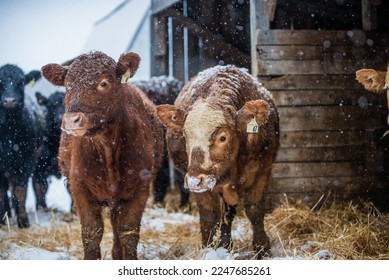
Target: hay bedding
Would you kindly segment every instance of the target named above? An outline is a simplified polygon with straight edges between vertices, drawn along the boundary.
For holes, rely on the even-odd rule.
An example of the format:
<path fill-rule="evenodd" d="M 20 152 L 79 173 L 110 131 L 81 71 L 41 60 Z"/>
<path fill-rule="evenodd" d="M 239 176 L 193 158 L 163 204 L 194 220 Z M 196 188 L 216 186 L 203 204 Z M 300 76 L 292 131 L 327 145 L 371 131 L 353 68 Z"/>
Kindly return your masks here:
<path fill-rule="evenodd" d="M 379 212 L 371 203 L 358 206 L 351 203 L 344 205 L 334 204 L 326 208 L 312 210 L 301 203 L 290 204 L 287 200 L 283 206 L 266 215 L 265 224 L 267 232 L 272 244 L 273 259 L 334 259 L 363 260 L 389 259 L 389 215 Z M 163 208 L 154 208 L 149 202 L 143 217 L 140 243 L 138 249 L 140 259 L 166 259 L 170 260 L 179 259 L 185 260 L 194 259 L 249 259 L 254 256 L 250 250 L 251 244 L 251 233 L 250 224 L 247 219 L 240 214 L 234 221 L 232 233 L 234 242 L 231 253 L 221 248 L 201 249 L 198 216 L 195 206 L 192 201 L 191 210 L 178 210 L 175 204 L 178 199 L 177 194 L 172 194 Z M 26 230 L 19 230 L 13 218 L 9 220 L 9 227 L 3 226 L 0 230 L 0 259 L 82 259 L 83 253 L 82 249 L 80 225 L 76 217 L 72 222 L 64 222 L 65 213 L 53 210 L 46 212 L 31 213 L 30 217 L 32 224 L 31 228 Z M 112 234 L 108 219 L 105 219 L 106 229 L 101 246 L 103 259 L 111 259 Z"/>

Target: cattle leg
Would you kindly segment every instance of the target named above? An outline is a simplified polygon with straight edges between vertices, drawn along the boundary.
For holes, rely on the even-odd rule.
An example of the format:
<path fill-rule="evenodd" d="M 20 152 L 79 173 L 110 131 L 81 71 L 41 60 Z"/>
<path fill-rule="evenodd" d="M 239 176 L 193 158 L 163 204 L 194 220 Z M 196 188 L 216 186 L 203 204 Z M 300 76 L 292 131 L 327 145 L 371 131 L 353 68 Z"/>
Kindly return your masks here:
<path fill-rule="evenodd" d="M 101 206 L 95 201 L 90 201 L 90 194 L 85 192 L 79 191 L 76 196 L 72 191 L 72 196 L 76 207 L 78 216 L 80 220 L 81 226 L 83 247 L 84 249 L 84 260 L 94 260 L 101 259 L 101 255 L 100 244 L 102 239 L 104 228 L 104 224 L 101 211 Z M 81 186 L 79 189 L 81 190 L 86 189 Z"/>
<path fill-rule="evenodd" d="M 46 195 L 48 188 L 48 184 L 46 178 L 45 178 L 42 176 L 38 175 L 33 177 L 33 188 L 35 193 L 36 199 L 36 209 L 40 209 L 43 208 L 43 209 L 47 208 L 46 201 Z"/>
<path fill-rule="evenodd" d="M 116 207 L 111 212 L 111 221 L 113 230 L 114 240 L 112 255 L 112 259 L 126 259 L 137 260 L 137 247 L 139 240 L 139 235 L 141 220 L 148 196 L 148 188 L 146 187 L 144 192 L 138 192 L 138 195 L 131 200 Z"/>
<path fill-rule="evenodd" d="M 248 217 L 251 222 L 253 231 L 253 250 L 257 253 L 256 258 L 261 259 L 270 254 L 270 244 L 264 229 L 264 219 L 265 211 L 263 202 L 259 202 L 255 204 L 249 203 L 245 203 L 244 207 L 246 213 Z"/>
<path fill-rule="evenodd" d="M 6 215 L 10 216 L 11 215 L 10 211 L 10 207 L 9 202 L 7 190 L 8 190 L 8 184 L 7 180 L 3 177 L 0 177 L 0 224 L 5 224 L 5 216 L 8 211 L 8 214 Z"/>
<path fill-rule="evenodd" d="M 224 248 L 229 249 L 232 247 L 231 238 L 231 228 L 233 220 L 236 214 L 236 206 L 231 206 L 226 203 L 224 205 L 224 219 L 222 220 L 221 229 L 221 237 L 220 246 L 223 246 Z"/>
<path fill-rule="evenodd" d="M 195 200 L 198 206 L 200 219 L 200 226 L 202 238 L 202 244 L 205 248 L 213 242 L 216 231 L 219 227 L 221 219 L 221 200 L 218 193 L 206 192 L 204 193 L 194 193 Z"/>
<path fill-rule="evenodd" d="M 30 226 L 27 212 L 25 207 L 27 194 L 27 184 L 23 185 L 19 184 L 16 184 L 13 189 L 13 201 L 17 218 L 18 226 L 20 228 L 27 228 Z"/>
<path fill-rule="evenodd" d="M 180 202 L 180 207 L 183 207 L 187 205 L 189 201 L 189 195 L 190 191 L 184 188 L 184 178 L 183 174 L 177 171 L 176 170 L 174 174 L 176 180 L 175 184 L 179 186 L 180 190 L 181 197 Z"/>
<path fill-rule="evenodd" d="M 156 178 L 154 185 L 154 203 L 156 203 L 163 204 L 169 185 L 170 180 L 169 179 L 169 164 L 168 159 L 169 158 L 165 157 L 160 168 L 157 173 Z"/>

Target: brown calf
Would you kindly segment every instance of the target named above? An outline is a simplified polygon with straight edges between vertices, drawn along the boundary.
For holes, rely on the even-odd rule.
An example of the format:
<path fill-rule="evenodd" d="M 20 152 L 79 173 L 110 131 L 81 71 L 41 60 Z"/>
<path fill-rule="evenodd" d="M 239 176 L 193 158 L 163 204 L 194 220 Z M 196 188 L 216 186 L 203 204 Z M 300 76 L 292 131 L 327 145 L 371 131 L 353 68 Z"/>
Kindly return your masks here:
<path fill-rule="evenodd" d="M 113 259 L 137 259 L 137 247 L 142 214 L 149 195 L 150 187 L 161 162 L 163 147 L 162 126 L 154 114 L 155 106 L 140 90 L 121 81 L 133 76 L 139 66 L 140 58 L 136 53 L 123 54 L 117 63 L 111 58 L 99 51 L 78 56 L 68 67 L 50 63 L 42 68 L 43 76 L 56 86 L 66 86 L 65 111 L 62 122 L 62 131 L 59 155 L 60 168 L 63 175 L 68 177 L 72 197 L 82 228 L 82 238 L 84 249 L 84 259 L 101 259 L 100 244 L 103 234 L 102 206 L 109 206 L 114 239 L 112 255 Z"/>
<path fill-rule="evenodd" d="M 178 169 L 185 173 L 185 185 L 193 194 L 199 207 L 202 241 L 204 247 L 212 243 L 217 230 L 220 226 L 221 238 L 219 245 L 226 247 L 231 246 L 231 226 L 235 213 L 235 206 L 240 198 L 243 200 L 244 208 L 253 228 L 253 248 L 259 258 L 265 256 L 270 247 L 264 228 L 264 211 L 263 202 L 264 194 L 269 182 L 273 160 L 276 154 L 279 144 L 279 123 L 277 109 L 270 93 L 255 79 L 244 71 L 233 66 L 218 66 L 204 71 L 185 86 L 175 101 L 175 105 L 163 105 L 157 106 L 157 114 L 168 129 L 167 140 L 169 151 Z"/>

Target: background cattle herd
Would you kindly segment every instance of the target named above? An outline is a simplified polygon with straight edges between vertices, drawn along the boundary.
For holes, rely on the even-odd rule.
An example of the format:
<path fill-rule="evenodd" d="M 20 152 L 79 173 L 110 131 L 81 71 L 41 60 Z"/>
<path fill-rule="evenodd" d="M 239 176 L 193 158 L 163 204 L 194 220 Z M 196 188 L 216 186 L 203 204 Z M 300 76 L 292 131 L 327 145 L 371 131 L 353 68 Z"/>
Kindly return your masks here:
<path fill-rule="evenodd" d="M 104 228 L 101 207 L 109 207 L 113 234 L 112 258 L 117 259 L 137 259 L 137 247 L 142 214 L 151 190 L 154 203 L 162 204 L 169 186 L 176 183 L 181 189 L 181 207 L 189 203 L 189 193 L 194 196 L 199 211 L 202 246 L 214 244 L 231 249 L 231 225 L 235 215 L 238 201 L 242 201 L 245 212 L 251 223 L 253 231 L 252 245 L 258 259 L 269 256 L 270 245 L 264 229 L 264 194 L 269 183 L 272 164 L 279 146 L 279 122 L 277 108 L 270 92 L 245 70 L 232 66 L 216 66 L 201 72 L 187 84 L 170 77 L 156 77 L 143 81 L 127 81 L 135 74 L 141 59 L 136 53 L 124 54 L 116 61 L 101 52 L 92 52 L 80 56 L 64 65 L 50 64 L 26 74 L 16 65 L 7 64 L 0 68 L 0 226 L 6 224 L 6 217 L 15 214 L 19 228 L 28 228 L 30 224 L 25 207 L 28 181 L 31 177 L 36 198 L 36 209 L 48 208 L 45 200 L 49 176 L 65 177 L 74 203 L 74 211 L 81 222 L 84 259 L 101 259 L 100 244 Z M 40 79 L 43 75 L 50 83 L 67 89 L 46 95 L 36 91 L 35 99 L 42 108 L 29 107 L 25 102 L 25 86 Z M 386 73 L 365 69 L 357 72 L 357 79 L 369 90 L 379 92 L 388 88 Z M 175 176 L 171 176 L 173 163 Z"/>

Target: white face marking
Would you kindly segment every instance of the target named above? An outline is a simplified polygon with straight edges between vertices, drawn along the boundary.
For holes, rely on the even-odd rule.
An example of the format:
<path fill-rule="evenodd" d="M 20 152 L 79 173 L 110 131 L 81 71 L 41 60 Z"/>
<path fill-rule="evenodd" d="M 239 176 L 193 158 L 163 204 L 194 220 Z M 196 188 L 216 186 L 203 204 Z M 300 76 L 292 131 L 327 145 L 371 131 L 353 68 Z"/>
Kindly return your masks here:
<path fill-rule="evenodd" d="M 202 100 L 195 103 L 191 111 L 189 112 L 184 125 L 184 129 L 186 136 L 186 140 L 188 152 L 189 166 L 191 163 L 191 155 L 194 148 L 197 147 L 201 149 L 204 153 L 204 161 L 202 167 L 207 170 L 213 165 L 210 158 L 210 153 L 209 149 L 211 136 L 215 129 L 226 123 L 223 112 L 224 111 L 211 108 L 205 101 Z"/>

